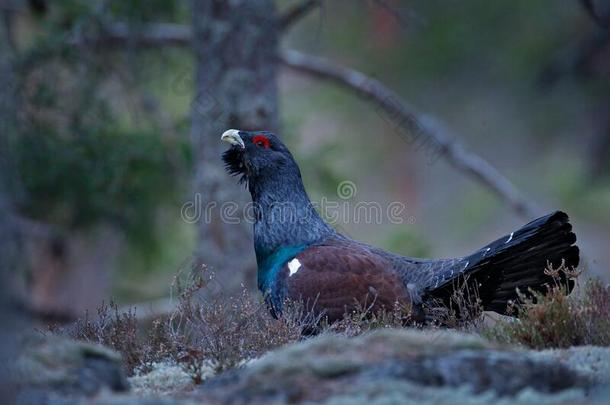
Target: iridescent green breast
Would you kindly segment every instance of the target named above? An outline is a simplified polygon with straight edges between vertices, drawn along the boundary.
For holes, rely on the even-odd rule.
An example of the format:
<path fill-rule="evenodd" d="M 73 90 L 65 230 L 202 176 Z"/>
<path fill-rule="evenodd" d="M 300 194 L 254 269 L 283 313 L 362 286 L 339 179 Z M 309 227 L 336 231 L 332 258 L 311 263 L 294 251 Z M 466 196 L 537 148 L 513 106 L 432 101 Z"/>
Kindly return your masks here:
<path fill-rule="evenodd" d="M 270 254 L 266 255 L 263 253 L 257 253 L 258 269 L 258 288 L 265 294 L 272 294 L 276 299 L 275 295 L 280 294 L 276 287 L 276 282 L 281 268 L 290 260 L 308 247 L 305 245 L 293 246 L 283 247 Z"/>

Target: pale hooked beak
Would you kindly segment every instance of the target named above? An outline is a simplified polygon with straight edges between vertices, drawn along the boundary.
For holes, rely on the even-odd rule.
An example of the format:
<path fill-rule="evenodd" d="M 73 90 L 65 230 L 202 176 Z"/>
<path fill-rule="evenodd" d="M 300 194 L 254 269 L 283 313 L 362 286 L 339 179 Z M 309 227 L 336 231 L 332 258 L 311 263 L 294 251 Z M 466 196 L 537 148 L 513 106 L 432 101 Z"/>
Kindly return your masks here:
<path fill-rule="evenodd" d="M 221 137 L 221 141 L 223 141 L 227 142 L 232 145 L 237 145 L 244 149 L 245 145 L 242 139 L 239 135 L 239 130 L 233 129 L 229 129 L 223 133 Z"/>

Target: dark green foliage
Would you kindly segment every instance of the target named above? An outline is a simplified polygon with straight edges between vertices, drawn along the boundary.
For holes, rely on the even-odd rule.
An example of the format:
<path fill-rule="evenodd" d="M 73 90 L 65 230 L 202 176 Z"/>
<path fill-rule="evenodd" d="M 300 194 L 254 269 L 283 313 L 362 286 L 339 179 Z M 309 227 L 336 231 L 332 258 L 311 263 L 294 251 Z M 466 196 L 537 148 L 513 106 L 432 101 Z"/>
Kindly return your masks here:
<path fill-rule="evenodd" d="M 130 135 L 122 134 L 84 134 L 79 137 L 62 137 L 52 134 L 28 133 L 19 138 L 16 150 L 18 166 L 25 194 L 20 202 L 20 208 L 29 217 L 71 228 L 85 227 L 103 221 L 111 222 L 126 230 L 128 234 L 144 234 L 153 222 L 153 216 L 158 205 L 170 200 L 177 185 L 161 139 L 155 134 Z"/>
<path fill-rule="evenodd" d="M 110 13 L 114 18 L 128 20 L 134 22 L 140 22 L 160 20 L 167 22 L 182 17 L 186 17 L 186 3 L 173 0 L 133 0 L 129 1 L 115 0 L 109 2 Z"/>
<path fill-rule="evenodd" d="M 113 20 L 132 23 L 148 21 L 156 16 L 178 16 L 182 7 L 175 1 L 157 0 L 144 7 L 142 2 L 109 2 L 102 7 L 95 3 L 76 0 L 66 0 L 50 4 L 40 22 L 40 30 L 23 49 L 19 58 L 18 81 L 23 108 L 20 114 L 19 130 L 12 143 L 14 165 L 18 170 L 18 179 L 12 192 L 16 197 L 18 208 L 23 216 L 52 225 L 63 231 L 110 224 L 123 230 L 129 241 L 149 252 L 157 251 L 158 233 L 156 228 L 158 210 L 179 203 L 180 193 L 188 185 L 189 141 L 167 133 L 172 122 L 163 127 L 150 116 L 160 115 L 155 111 L 146 111 L 138 88 L 137 71 L 130 71 L 131 63 L 118 54 L 100 52 L 95 47 L 72 44 L 71 40 L 100 35 L 105 24 Z"/>

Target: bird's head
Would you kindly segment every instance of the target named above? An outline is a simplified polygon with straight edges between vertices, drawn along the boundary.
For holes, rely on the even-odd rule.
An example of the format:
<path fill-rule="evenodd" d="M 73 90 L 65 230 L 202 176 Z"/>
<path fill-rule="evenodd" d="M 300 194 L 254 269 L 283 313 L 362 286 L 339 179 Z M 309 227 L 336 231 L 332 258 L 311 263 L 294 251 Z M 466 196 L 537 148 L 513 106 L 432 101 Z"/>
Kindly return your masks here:
<path fill-rule="evenodd" d="M 262 179 L 288 178 L 292 175 L 297 175 L 300 179 L 300 171 L 292 155 L 285 145 L 273 133 L 266 131 L 244 131 L 231 129 L 222 133 L 221 140 L 232 145 L 222 156 L 227 170 L 232 175 L 240 176 L 240 182 L 256 182 Z"/>
<path fill-rule="evenodd" d="M 229 173 L 240 177 L 240 182 L 247 182 L 254 205 L 256 220 L 254 227 L 255 248 L 259 264 L 274 252 L 283 247 L 307 245 L 323 239 L 336 232 L 324 222 L 309 199 L 303 184 L 299 168 L 288 148 L 272 133 L 265 131 L 243 131 L 231 129 L 222 133 L 221 140 L 230 143 L 231 147 L 223 153 L 223 160 Z"/>

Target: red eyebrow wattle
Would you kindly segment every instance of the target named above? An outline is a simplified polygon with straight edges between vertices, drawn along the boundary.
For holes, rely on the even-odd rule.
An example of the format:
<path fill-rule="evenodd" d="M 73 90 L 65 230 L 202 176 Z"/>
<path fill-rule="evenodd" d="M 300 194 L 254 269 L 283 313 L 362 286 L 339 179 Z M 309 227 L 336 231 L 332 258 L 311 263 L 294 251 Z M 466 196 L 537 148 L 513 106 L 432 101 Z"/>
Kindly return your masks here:
<path fill-rule="evenodd" d="M 270 142 L 268 138 L 264 135 L 257 135 L 253 137 L 252 142 L 255 144 L 259 144 L 257 143 L 262 142 L 264 147 L 267 148 L 271 147 L 270 146 Z"/>

